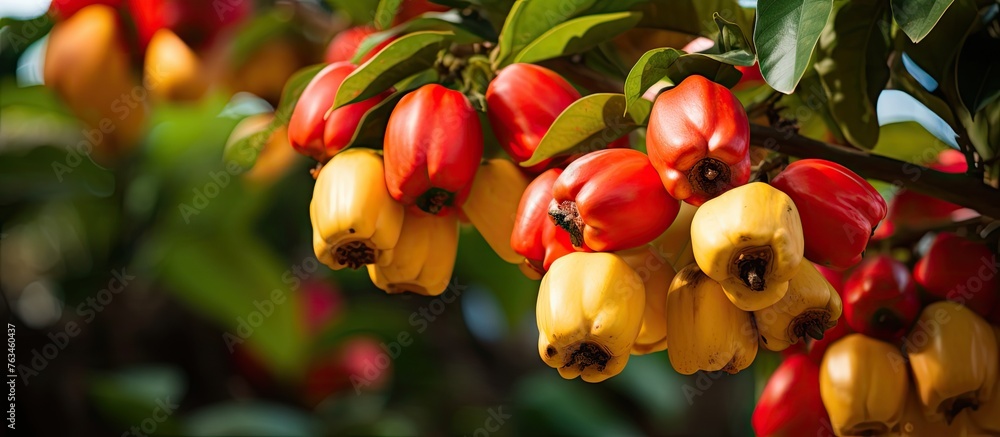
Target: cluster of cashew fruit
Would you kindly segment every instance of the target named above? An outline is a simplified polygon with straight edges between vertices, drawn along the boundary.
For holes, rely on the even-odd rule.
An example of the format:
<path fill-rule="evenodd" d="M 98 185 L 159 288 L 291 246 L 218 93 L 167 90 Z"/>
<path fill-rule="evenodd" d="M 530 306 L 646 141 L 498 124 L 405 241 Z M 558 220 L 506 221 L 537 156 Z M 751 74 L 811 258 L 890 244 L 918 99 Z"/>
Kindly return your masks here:
<path fill-rule="evenodd" d="M 844 300 L 844 318 L 824 338 L 792 351 L 768 382 L 754 415 L 754 428 L 759 435 L 895 435 L 900 436 L 995 435 L 1000 433 L 1000 399 L 998 395 L 1000 364 L 998 353 L 1000 310 L 997 300 L 1000 284 L 996 253 L 980 241 L 943 231 L 934 235 L 927 234 L 912 268 L 886 254 L 869 257 L 846 273 L 827 271 L 832 283 L 838 284 Z"/>

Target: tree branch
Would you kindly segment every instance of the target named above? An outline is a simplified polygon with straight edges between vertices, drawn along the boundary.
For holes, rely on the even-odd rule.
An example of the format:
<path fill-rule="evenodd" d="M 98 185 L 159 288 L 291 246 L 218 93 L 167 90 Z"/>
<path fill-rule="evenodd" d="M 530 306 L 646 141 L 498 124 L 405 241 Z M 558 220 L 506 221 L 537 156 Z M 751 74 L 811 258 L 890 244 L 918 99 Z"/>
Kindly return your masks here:
<path fill-rule="evenodd" d="M 917 165 L 852 149 L 836 146 L 802 136 L 790 131 L 782 131 L 769 127 L 750 124 L 751 144 L 786 154 L 802 158 L 819 158 L 837 162 L 868 178 L 881 180 L 966 207 L 971 208 L 986 216 L 1000 219 L 1000 191 L 964 174 L 954 174 L 941 172 Z"/>

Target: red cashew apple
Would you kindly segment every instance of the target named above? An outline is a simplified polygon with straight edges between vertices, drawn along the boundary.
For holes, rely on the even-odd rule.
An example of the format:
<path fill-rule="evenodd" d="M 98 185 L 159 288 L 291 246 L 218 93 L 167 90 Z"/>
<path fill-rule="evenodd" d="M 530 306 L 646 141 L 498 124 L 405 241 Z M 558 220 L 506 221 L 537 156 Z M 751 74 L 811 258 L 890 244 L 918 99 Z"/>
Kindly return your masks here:
<path fill-rule="evenodd" d="M 876 338 L 892 342 L 899 340 L 905 335 L 918 316 L 921 306 L 915 283 L 906 266 L 886 255 L 881 255 L 862 262 L 847 279 L 843 299 L 845 319 L 852 330 Z"/>
<path fill-rule="evenodd" d="M 976 216 L 976 212 L 963 207 L 934 197 L 903 189 L 898 192 L 889 203 L 887 218 L 876 232 L 875 239 L 887 238 L 897 231 L 920 230 Z M 936 163 L 932 164 L 930 168 L 947 173 L 964 173 L 968 170 L 964 154 L 956 150 L 949 149 L 939 153 Z"/>
<path fill-rule="evenodd" d="M 555 260 L 574 251 L 570 241 L 568 233 L 559 230 L 549 217 L 548 210 L 549 205 L 552 200 L 552 188 L 557 178 L 562 174 L 563 170 L 559 169 L 550 169 L 537 176 L 528 186 L 522 195 L 516 214 L 514 227 L 511 236 L 511 247 L 519 254 L 525 257 L 530 267 L 538 273 L 544 274 Z"/>
<path fill-rule="evenodd" d="M 865 180 L 850 170 L 834 162 L 818 159 L 802 159 L 789 165 L 771 181 L 771 185 L 788 195 L 799 209 L 805 242 L 805 257 L 815 263 L 840 270 L 846 269 L 860 262 L 874 229 L 886 214 L 887 206 L 881 195 Z"/>
<path fill-rule="evenodd" d="M 331 112 L 324 121 L 324 117 L 332 106 L 338 89 L 345 78 L 357 68 L 354 64 L 343 62 L 329 65 L 320 71 L 307 85 L 295 106 L 288 127 L 289 142 L 295 150 L 320 162 L 326 162 L 349 144 L 360 121 L 365 113 L 389 95 L 392 91 L 387 91 L 375 97 L 341 107 Z"/>
<path fill-rule="evenodd" d="M 221 32 L 241 22 L 251 15 L 253 2 L 248 0 L 238 1 L 170 0 L 128 0 L 129 15 L 134 19 L 141 46 L 145 47 L 157 31 L 164 28 L 170 29 L 179 36 L 183 41 L 196 49 L 201 49 L 211 44 Z"/>
<path fill-rule="evenodd" d="M 431 214 L 444 214 L 463 204 L 483 155 L 483 135 L 478 115 L 466 97 L 461 93 L 436 84 L 425 85 L 403 97 L 391 113 L 386 129 L 384 145 L 386 184 L 392 197 L 405 205 L 414 205 Z"/>
<path fill-rule="evenodd" d="M 376 28 L 369 26 L 357 26 L 345 30 L 337 34 L 329 43 L 325 56 L 326 63 L 347 62 L 351 62 L 355 56 L 362 42 L 371 35 L 377 32 Z M 359 60 L 358 64 L 364 63 L 391 43 L 395 38 L 389 37 L 369 51 Z"/>
<path fill-rule="evenodd" d="M 649 118 L 646 145 L 650 160 L 658 172 L 667 191 L 675 198 L 697 206 L 737 186 L 745 184 L 749 179 L 751 163 L 749 153 L 749 121 L 741 103 L 728 89 L 701 76 L 689 76 L 675 87 L 660 94 L 656 99 Z"/>
<path fill-rule="evenodd" d="M 935 298 L 948 300 L 960 303 L 986 318 L 997 302 L 997 294 L 1000 289 L 1000 275 L 997 271 L 997 256 L 984 244 L 972 241 L 952 233 L 942 232 L 936 236 L 925 254 L 914 266 L 913 277 L 922 288 Z"/>
<path fill-rule="evenodd" d="M 820 395 L 819 365 L 802 354 L 790 357 L 782 362 L 769 379 L 754 410 L 752 417 L 752 426 L 757 436 L 764 437 L 790 437 L 831 435 L 830 421 Z"/>
<path fill-rule="evenodd" d="M 486 92 L 487 114 L 493 131 L 501 146 L 516 163 L 527 161 L 532 155 L 551 125 L 566 108 L 581 98 L 580 93 L 567 81 L 552 70 L 532 64 L 517 63 L 506 67 L 491 81 Z M 629 147 L 626 137 L 611 142 L 611 144 L 603 144 L 603 139 L 596 139 L 593 149 Z M 556 159 L 550 158 L 525 169 L 532 174 L 537 174 L 552 166 Z"/>
<path fill-rule="evenodd" d="M 664 188 L 656 171 L 644 153 L 630 149 L 608 149 L 590 153 L 570 164 L 554 183 L 552 190 L 553 198 L 549 205 L 549 214 L 556 225 L 568 232 L 574 247 L 585 247 L 597 251 L 616 251 L 632 248 L 648 243 L 665 231 L 673 221 L 679 211 L 679 202 L 670 196 Z"/>
<path fill-rule="evenodd" d="M 449 10 L 449 7 L 433 3 L 427 0 L 405 0 L 401 2 L 394 19 L 393 24 L 396 25 L 412 20 L 418 16 L 428 12 L 444 12 Z"/>

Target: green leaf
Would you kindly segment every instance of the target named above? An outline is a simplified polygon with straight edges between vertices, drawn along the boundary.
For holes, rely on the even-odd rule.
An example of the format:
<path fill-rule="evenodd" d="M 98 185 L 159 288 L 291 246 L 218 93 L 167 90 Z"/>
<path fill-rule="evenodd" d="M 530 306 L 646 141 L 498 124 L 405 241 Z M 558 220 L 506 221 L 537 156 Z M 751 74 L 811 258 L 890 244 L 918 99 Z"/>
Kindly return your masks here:
<path fill-rule="evenodd" d="M 567 107 L 554 122 L 542 139 L 531 158 L 520 164 L 525 167 L 535 165 L 551 157 L 568 154 L 583 150 L 591 151 L 605 148 L 611 142 L 627 134 L 644 123 L 648 115 L 635 110 L 626 113 L 625 96 L 622 94 L 602 93 L 585 96 Z"/>
<path fill-rule="evenodd" d="M 539 37 L 526 47 L 514 58 L 514 62 L 532 63 L 557 57 L 583 52 L 600 44 L 635 26 L 641 17 L 641 13 L 631 12 L 616 13 L 586 16 L 565 22 L 551 29 Z"/>
<path fill-rule="evenodd" d="M 1000 51 L 1000 41 L 988 36 L 982 31 L 969 37 L 964 45 L 957 61 L 957 79 L 958 93 L 965 108 L 972 114 L 976 114 L 1000 96 Z"/>
<path fill-rule="evenodd" d="M 728 87 L 735 85 L 739 80 L 742 74 L 730 64 L 731 59 L 725 54 L 721 55 L 711 55 L 698 53 L 690 54 L 671 48 L 652 49 L 643 55 L 636 63 L 626 79 L 624 88 L 628 107 L 641 100 L 642 95 L 653 85 L 661 79 L 666 79 L 672 84 L 677 84 L 687 77 L 693 75 L 701 75 Z M 738 59 L 742 56 L 733 56 Z"/>
<path fill-rule="evenodd" d="M 139 424 L 150 416 L 161 404 L 176 405 L 181 403 L 186 383 L 182 372 L 178 368 L 160 366 L 130 368 L 109 374 L 99 373 L 91 375 L 88 381 L 89 395 L 91 401 L 98 411 L 118 424 L 126 427 Z M 157 435 L 175 434 L 181 431 L 177 419 L 168 413 L 157 428 Z"/>
<path fill-rule="evenodd" d="M 338 90 L 333 107 L 336 108 L 372 97 L 387 89 L 400 80 L 433 66 L 436 60 L 438 52 L 444 48 L 452 41 L 453 33 L 449 32 L 425 31 L 406 35 L 391 43 L 367 62 L 359 67 L 346 78 Z"/>
<path fill-rule="evenodd" d="M 155 232 L 156 238 L 145 244 L 136 264 L 139 272 L 156 278 L 182 302 L 219 324 L 225 330 L 218 340 L 221 348 L 237 345 L 247 346 L 265 361 L 266 365 L 282 378 L 298 375 L 302 372 L 307 352 L 304 329 L 300 322 L 303 307 L 296 290 L 283 280 L 284 274 L 294 268 L 299 268 L 303 261 L 282 261 L 248 232 L 241 232 L 230 226 L 229 231 L 219 230 L 208 238 L 191 231 L 189 227 L 181 224 L 167 225 Z M 248 332 L 247 323 L 256 325 Z M 223 196 L 218 196 L 212 202 L 219 202 Z M 261 322 L 249 322 L 248 317 Z"/>
<path fill-rule="evenodd" d="M 717 34 L 718 29 L 714 21 L 706 18 L 717 13 L 726 20 L 734 22 L 741 28 L 749 29 L 753 27 L 753 10 L 741 7 L 736 0 L 709 0 L 687 1 L 665 0 L 617 0 L 598 2 L 585 13 L 594 14 L 629 11 L 642 12 L 643 16 L 638 27 L 668 30 L 693 35 L 699 35 L 711 38 Z"/>
<path fill-rule="evenodd" d="M 845 137 L 851 144 L 869 149 L 875 146 L 879 133 L 876 105 L 879 95 L 889 80 L 889 70 L 887 61 L 890 50 L 889 43 L 890 24 L 885 4 L 877 0 L 855 0 L 846 2 L 838 2 L 835 17 L 827 26 L 820 40 L 818 58 L 815 68 L 828 97 L 831 113 Z"/>
<path fill-rule="evenodd" d="M 757 19 L 753 37 L 762 73 L 769 85 L 777 91 L 787 94 L 792 92 L 807 68 L 814 48 L 832 12 L 833 0 L 760 0 L 757 9 Z"/>
<path fill-rule="evenodd" d="M 374 24 L 377 29 L 382 30 L 391 27 L 392 23 L 403 0 L 380 0 L 374 16 Z"/>
<path fill-rule="evenodd" d="M 422 31 L 449 31 L 454 33 L 453 42 L 459 44 L 469 44 L 496 39 L 495 32 L 488 23 L 462 16 L 460 12 L 455 10 L 444 12 L 431 12 L 423 14 L 418 18 L 411 20 L 385 31 L 373 33 L 364 39 L 360 45 L 351 61 L 359 65 L 362 59 L 373 49 L 384 42 L 399 35 L 407 34 Z"/>
<path fill-rule="evenodd" d="M 669 69 L 679 57 L 685 54 L 683 51 L 672 48 L 661 48 L 648 51 L 636 62 L 626 79 L 624 87 L 624 93 L 626 97 L 626 107 L 630 107 L 641 98 L 646 91 L 657 82 L 666 77 Z"/>
<path fill-rule="evenodd" d="M 935 26 L 954 0 L 891 0 L 892 15 L 900 27 L 914 43 L 919 43 Z"/>
<path fill-rule="evenodd" d="M 223 152 L 223 161 L 228 162 L 232 161 L 239 164 L 242 169 L 247 170 L 253 167 L 259 154 L 275 130 L 287 124 L 298 100 L 305 88 L 316 74 L 326 66 L 325 64 L 317 64 L 299 70 L 286 82 L 279 105 L 271 122 L 263 129 L 242 139 L 227 145 Z"/>
<path fill-rule="evenodd" d="M 351 141 L 345 148 L 357 146 L 366 146 L 374 148 L 381 148 L 383 143 L 385 131 L 390 114 L 400 99 L 411 91 L 423 85 L 437 81 L 437 73 L 431 69 L 418 74 L 417 77 L 407 80 L 405 84 L 398 84 L 397 91 L 367 111 L 358 124 Z"/>
<path fill-rule="evenodd" d="M 529 44 L 556 26 L 577 15 L 594 4 L 595 0 L 540 1 L 518 0 L 511 9 L 504 24 L 500 34 L 494 65 L 501 67 L 508 64 L 508 60 L 512 59 L 517 55 Z"/>
<path fill-rule="evenodd" d="M 736 23 L 729 21 L 722 17 L 718 13 L 714 13 L 713 18 L 719 29 L 719 34 L 716 39 L 716 44 L 713 48 L 719 53 L 736 52 L 741 52 L 749 55 L 749 59 L 743 58 L 740 65 L 751 66 L 755 61 L 754 48 L 751 42 L 747 38 L 741 27 Z"/>
<path fill-rule="evenodd" d="M 944 81 L 945 76 L 954 70 L 954 60 L 961 50 L 962 44 L 972 27 L 978 24 L 978 10 L 973 0 L 955 0 L 953 4 L 946 10 L 932 30 L 917 44 L 913 43 L 910 38 L 901 33 L 897 34 L 896 45 L 896 50 L 907 54 L 911 60 L 940 84 Z"/>
<path fill-rule="evenodd" d="M 923 126 L 916 122 L 909 121 L 905 122 L 887 124 L 881 127 L 881 133 L 877 143 L 871 151 L 875 154 L 919 165 L 928 165 L 936 161 L 937 156 L 940 152 L 952 148 L 926 130 Z"/>

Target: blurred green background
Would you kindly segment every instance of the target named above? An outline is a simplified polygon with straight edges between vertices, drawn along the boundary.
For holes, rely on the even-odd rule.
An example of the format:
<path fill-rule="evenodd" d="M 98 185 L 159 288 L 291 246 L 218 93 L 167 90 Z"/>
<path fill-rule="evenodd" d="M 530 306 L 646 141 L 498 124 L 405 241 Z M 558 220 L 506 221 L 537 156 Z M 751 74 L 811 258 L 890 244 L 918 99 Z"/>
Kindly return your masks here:
<path fill-rule="evenodd" d="M 271 110 L 277 101 L 217 88 L 195 103 L 151 105 L 145 134 L 132 156 L 110 169 L 74 152 L 86 130 L 51 90 L 39 84 L 38 52 L 52 19 L 14 16 L 0 22 L 0 277 L 6 315 L 16 327 L 17 428 L 31 435 L 492 435 L 751 435 L 750 416 L 761 381 L 779 359 L 762 350 L 752 368 L 735 376 L 707 374 L 680 376 L 672 370 L 665 353 L 631 358 L 625 372 L 601 384 L 564 380 L 538 358 L 534 306 L 538 284 L 498 258 L 468 224 L 463 227 L 451 294 L 459 299 L 387 295 L 372 285 L 365 270 L 332 272 L 314 260 L 308 206 L 312 192 L 311 161 L 300 156 L 265 180 L 225 173 L 221 157 L 228 138 L 241 119 Z M 272 4 L 256 4 L 258 19 L 241 30 L 242 42 L 264 27 Z M 307 44 L 312 35 L 295 35 Z"/>

